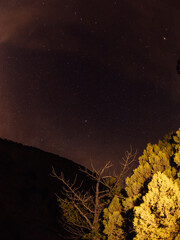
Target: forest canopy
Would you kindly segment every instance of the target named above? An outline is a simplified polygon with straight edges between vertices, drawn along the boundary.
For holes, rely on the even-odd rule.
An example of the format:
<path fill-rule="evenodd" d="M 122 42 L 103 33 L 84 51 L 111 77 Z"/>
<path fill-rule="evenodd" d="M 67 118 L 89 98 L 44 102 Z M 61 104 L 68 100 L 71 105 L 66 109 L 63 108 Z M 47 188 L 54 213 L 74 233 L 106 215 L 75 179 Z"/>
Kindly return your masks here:
<path fill-rule="evenodd" d="M 106 239 L 110 240 L 127 239 L 132 239 L 136 240 L 141 239 L 161 239 L 176 240 L 180 239 L 180 129 L 174 133 L 170 133 L 156 144 L 148 143 L 146 148 L 138 160 L 139 163 L 130 176 L 126 177 L 126 184 L 124 189 L 122 186 L 122 180 L 125 174 L 132 165 L 136 158 L 136 153 L 126 152 L 122 167 L 122 172 L 118 175 L 106 175 L 106 171 L 112 166 L 111 162 L 107 163 L 101 170 L 96 170 L 93 166 L 91 171 L 85 170 L 87 177 L 93 178 L 94 186 L 90 189 L 85 189 L 77 188 L 75 182 L 71 183 L 65 179 L 64 174 L 58 175 L 53 168 L 52 176 L 56 178 L 64 184 L 64 192 L 65 198 L 63 199 L 57 196 L 59 206 L 64 216 L 64 223 L 68 231 L 74 239 L 91 239 L 95 240 Z"/>

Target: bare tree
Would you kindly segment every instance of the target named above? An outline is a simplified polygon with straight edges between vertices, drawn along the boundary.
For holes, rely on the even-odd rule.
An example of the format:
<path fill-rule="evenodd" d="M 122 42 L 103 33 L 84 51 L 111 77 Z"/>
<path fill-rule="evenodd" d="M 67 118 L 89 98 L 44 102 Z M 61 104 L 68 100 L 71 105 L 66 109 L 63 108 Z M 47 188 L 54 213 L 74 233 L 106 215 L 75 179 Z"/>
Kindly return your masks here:
<path fill-rule="evenodd" d="M 103 238 L 100 232 L 100 225 L 102 222 L 102 214 L 103 210 L 109 202 L 113 197 L 115 193 L 120 195 L 121 186 L 121 182 L 125 174 L 129 171 L 130 167 L 135 160 L 137 153 L 138 152 L 132 153 L 132 149 L 126 152 L 121 165 L 121 170 L 119 175 L 106 175 L 107 171 L 113 166 L 111 162 L 106 163 L 101 169 L 97 170 L 91 162 L 92 171 L 80 169 L 84 173 L 93 180 L 94 184 L 93 193 L 88 190 L 85 191 L 81 190 L 81 184 L 77 189 L 76 184 L 77 175 L 75 178 L 73 183 L 70 183 L 70 181 L 65 179 L 64 174 L 57 175 L 53 167 L 51 176 L 57 179 L 63 183 L 63 193 L 65 198 L 60 197 L 56 195 L 64 214 L 66 222 L 65 226 L 66 230 L 70 232 L 74 238 L 74 239 L 78 239 L 81 237 L 86 236 L 86 240 L 87 239 L 99 240 Z"/>

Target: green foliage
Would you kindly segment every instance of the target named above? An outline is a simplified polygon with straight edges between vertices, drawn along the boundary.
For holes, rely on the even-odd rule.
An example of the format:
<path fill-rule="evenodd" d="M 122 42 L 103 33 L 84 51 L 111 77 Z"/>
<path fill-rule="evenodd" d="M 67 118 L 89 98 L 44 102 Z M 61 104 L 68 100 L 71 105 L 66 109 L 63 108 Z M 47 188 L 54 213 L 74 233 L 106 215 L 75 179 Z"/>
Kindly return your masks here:
<path fill-rule="evenodd" d="M 64 179 L 63 175 L 58 177 L 53 171 L 55 177 L 62 181 L 66 188 L 66 192 L 67 200 L 59 199 L 59 205 L 63 213 L 66 223 L 72 226 L 72 233 L 78 234 L 77 230 L 83 231 L 79 235 L 81 239 L 101 240 L 106 239 L 105 234 L 109 240 L 130 239 L 153 239 L 180 240 L 180 215 L 180 135 L 180 129 L 174 134 L 172 133 L 164 137 L 164 139 L 156 144 L 148 144 L 142 155 L 139 158 L 139 166 L 134 170 L 132 175 L 126 178 L 126 186 L 123 196 L 118 178 L 112 176 L 104 177 L 104 171 L 110 167 L 110 163 L 108 163 L 101 169 L 97 171 L 95 169 L 92 174 L 86 171 L 85 173 L 96 181 L 95 193 L 90 195 L 86 193 L 84 194 L 78 192 L 76 188 Z M 134 156 L 130 154 L 127 158 Z M 127 166 L 127 161 L 124 165 Z"/>
<path fill-rule="evenodd" d="M 94 224 L 94 230 L 90 229 L 89 230 L 89 226 L 87 222 L 84 218 L 74 206 L 73 202 L 68 199 L 64 199 L 58 198 L 59 208 L 60 206 L 62 213 L 63 211 L 63 216 L 66 223 L 66 227 L 72 232 L 74 233 L 76 232 L 78 236 L 79 234 L 78 240 L 81 235 L 81 239 L 90 239 L 88 240 L 97 239 L 101 239 L 103 240 L 103 235 L 99 233 L 100 227 L 99 229 L 99 225 L 97 222 L 96 227 Z M 84 207 L 80 204 L 78 204 L 76 203 L 81 212 L 85 214 L 89 219 L 93 219 L 93 214 L 87 211 L 85 211 Z M 84 231 L 84 229 L 87 229 L 87 231 Z"/>
<path fill-rule="evenodd" d="M 166 136 L 163 140 L 158 142 L 158 144 L 148 144 L 141 157 L 139 157 L 139 165 L 133 172 L 132 176 L 126 178 L 126 190 L 128 197 L 123 203 L 126 210 L 132 209 L 136 204 L 138 200 L 141 201 L 142 197 L 147 191 L 147 185 L 151 180 L 153 175 L 158 171 L 163 172 L 170 178 L 175 179 L 180 187 L 180 179 L 179 181 L 180 173 L 180 129 L 174 134 L 172 133 Z"/>
<path fill-rule="evenodd" d="M 174 240 L 179 240 L 180 238 L 180 232 L 175 238 Z"/>
<path fill-rule="evenodd" d="M 122 228 L 123 223 L 123 219 L 121 215 L 121 212 L 122 208 L 117 195 L 115 195 L 112 201 L 109 206 L 109 207 L 104 209 L 104 218 L 103 222 L 104 226 L 104 233 L 108 236 L 108 240 L 115 240 L 124 239 L 124 234 Z"/>
<path fill-rule="evenodd" d="M 106 240 L 106 237 L 100 233 L 96 231 L 92 231 L 88 233 L 83 235 L 82 238 L 83 239 L 90 240 L 94 239 L 101 240 Z"/>
<path fill-rule="evenodd" d="M 88 225 L 87 223 L 74 206 L 72 202 L 71 202 L 67 199 L 63 200 L 60 198 L 57 199 L 59 206 L 63 212 L 63 216 L 64 216 L 66 222 L 71 225 L 76 225 L 88 227 Z M 81 206 L 77 206 L 82 210 L 83 212 L 83 208 Z"/>
<path fill-rule="evenodd" d="M 114 197 L 116 195 L 120 197 L 122 197 L 121 191 L 122 189 L 119 182 L 117 182 L 117 178 L 115 177 L 110 177 L 105 181 L 107 182 L 105 182 L 109 189 L 111 189 L 111 191 L 109 191 L 109 193 L 101 200 L 104 205 L 105 208 L 108 207 L 109 203 L 110 204 Z"/>
<path fill-rule="evenodd" d="M 145 239 L 143 240 L 164 239 L 168 240 L 175 239 L 179 239 L 180 225 L 180 191 L 178 185 L 171 179 L 170 179 L 164 174 L 158 171 L 153 177 L 151 181 L 148 186 L 148 193 L 143 197 L 143 201 L 144 201 L 141 205 L 134 208 L 135 213 L 134 224 L 135 230 L 137 234 L 135 240 Z"/>
<path fill-rule="evenodd" d="M 180 167 L 180 129 L 176 132 L 176 136 L 174 136 L 174 140 L 176 143 L 175 149 L 176 149 L 175 155 L 174 158 L 175 163 L 179 166 L 177 167 Z"/>
<path fill-rule="evenodd" d="M 115 177 L 109 177 L 106 182 L 106 183 L 109 187 L 110 188 L 112 189 L 111 194 L 108 196 L 120 195 L 121 193 L 121 187 L 119 183 L 117 183 L 117 178 Z M 116 187 L 113 186 L 117 185 L 116 186 Z"/>

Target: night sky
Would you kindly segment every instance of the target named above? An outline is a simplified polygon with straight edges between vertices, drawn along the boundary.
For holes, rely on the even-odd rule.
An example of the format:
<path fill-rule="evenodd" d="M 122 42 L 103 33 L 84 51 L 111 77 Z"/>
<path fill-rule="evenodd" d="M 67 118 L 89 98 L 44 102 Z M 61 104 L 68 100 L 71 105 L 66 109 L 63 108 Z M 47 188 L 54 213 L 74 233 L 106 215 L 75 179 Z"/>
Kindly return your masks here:
<path fill-rule="evenodd" d="M 88 167 L 91 158 L 96 167 L 100 167 L 106 162 L 110 160 L 117 164 L 130 145 L 141 154 L 148 142 L 155 143 L 166 134 L 172 131 L 176 131 L 180 126 L 180 76 L 176 71 L 176 63 L 180 55 L 180 2 L 167 0 L 121 0 L 117 1 L 109 0 L 44 0 L 0 0 L 0 130 L 0 137 L 8 139 L 45 150 L 63 156 Z"/>

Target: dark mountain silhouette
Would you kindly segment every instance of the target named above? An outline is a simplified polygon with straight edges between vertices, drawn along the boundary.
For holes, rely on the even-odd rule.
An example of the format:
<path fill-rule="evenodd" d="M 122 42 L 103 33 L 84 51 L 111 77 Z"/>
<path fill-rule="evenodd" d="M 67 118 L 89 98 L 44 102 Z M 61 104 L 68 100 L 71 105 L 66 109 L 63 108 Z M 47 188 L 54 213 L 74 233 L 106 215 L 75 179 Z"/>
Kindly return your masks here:
<path fill-rule="evenodd" d="M 58 180 L 50 176 L 51 171 L 53 166 L 58 174 L 63 171 L 66 178 L 73 180 L 76 174 L 78 174 L 77 185 L 83 180 L 83 188 L 87 189 L 91 183 L 79 169 L 83 167 L 69 160 L 50 153 L 45 152 L 35 148 L 26 146 L 6 140 L 0 139 L 0 162 L 1 166 L 0 175 L 0 204 L 2 209 L 0 215 L 1 215 L 0 226 L 0 239 L 5 240 L 13 239 L 24 240 L 49 240 L 64 239 L 58 236 L 59 233 L 63 233 L 63 227 L 59 224 L 58 219 L 60 216 L 57 199 L 54 193 L 61 194 L 62 186 Z"/>

